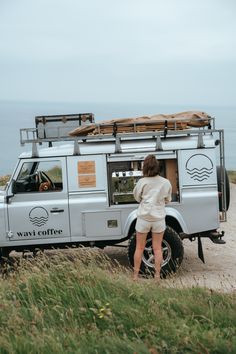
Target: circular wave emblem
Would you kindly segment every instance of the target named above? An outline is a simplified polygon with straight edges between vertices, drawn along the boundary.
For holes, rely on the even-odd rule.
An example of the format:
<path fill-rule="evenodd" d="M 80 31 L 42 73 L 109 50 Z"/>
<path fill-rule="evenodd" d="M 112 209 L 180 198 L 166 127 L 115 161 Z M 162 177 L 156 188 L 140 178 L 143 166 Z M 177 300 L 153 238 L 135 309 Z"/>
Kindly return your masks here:
<path fill-rule="evenodd" d="M 32 224 L 38 227 L 40 227 L 46 224 L 49 218 L 49 214 L 48 214 L 47 210 L 42 207 L 36 207 L 32 209 L 29 214 L 29 218 Z"/>
<path fill-rule="evenodd" d="M 186 169 L 188 174 L 189 174 L 191 179 L 201 182 L 208 179 L 213 172 L 213 164 L 210 158 L 203 154 L 198 154 L 191 156 L 188 160 L 186 164 Z"/>

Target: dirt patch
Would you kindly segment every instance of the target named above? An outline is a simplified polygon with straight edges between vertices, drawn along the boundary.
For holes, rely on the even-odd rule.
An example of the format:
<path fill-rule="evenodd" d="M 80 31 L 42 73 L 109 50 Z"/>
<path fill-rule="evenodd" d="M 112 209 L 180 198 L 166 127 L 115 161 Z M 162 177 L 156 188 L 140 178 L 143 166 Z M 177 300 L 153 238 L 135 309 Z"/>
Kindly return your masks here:
<path fill-rule="evenodd" d="M 198 286 L 197 285 L 216 290 L 225 291 L 236 291 L 236 209 L 236 185 L 231 184 L 231 201 L 227 216 L 227 222 L 221 223 L 221 229 L 225 231 L 225 238 L 226 244 L 220 245 L 212 243 L 209 239 L 203 239 L 202 243 L 204 252 L 205 264 L 198 258 L 197 251 L 197 242 L 191 242 L 188 240 L 183 240 L 185 253 L 182 265 L 177 274 L 171 278 L 163 281 L 163 284 L 172 287 Z M 129 266 L 127 258 L 127 252 L 126 248 L 108 247 L 104 249 L 107 255 L 124 266 Z"/>

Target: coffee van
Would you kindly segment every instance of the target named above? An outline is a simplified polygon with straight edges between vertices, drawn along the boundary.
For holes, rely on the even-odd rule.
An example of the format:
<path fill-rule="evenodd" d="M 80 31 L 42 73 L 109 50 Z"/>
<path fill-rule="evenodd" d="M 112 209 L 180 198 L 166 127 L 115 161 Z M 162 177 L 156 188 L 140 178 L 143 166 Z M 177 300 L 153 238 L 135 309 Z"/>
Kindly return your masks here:
<path fill-rule="evenodd" d="M 183 259 L 183 238 L 198 242 L 198 255 L 204 261 L 202 238 L 209 238 L 215 243 L 224 244 L 224 232 L 220 230 L 220 223 L 226 221 L 226 215 L 229 204 L 229 183 L 225 168 L 224 147 L 224 130 L 215 128 L 215 119 L 210 117 L 207 125 L 178 130 L 175 126 L 169 129 L 167 119 L 163 123 L 163 129 L 138 131 L 136 122 L 128 132 L 119 132 L 119 122 L 113 124 L 112 133 L 101 134 L 101 124 L 96 124 L 98 134 L 75 137 L 68 134 L 76 120 L 78 126 L 94 124 L 93 114 L 36 117 L 36 127 L 21 129 L 21 145 L 31 144 L 31 150 L 20 155 L 15 169 L 5 189 L 0 195 L 0 248 L 2 257 L 6 257 L 12 250 L 35 252 L 39 249 L 58 248 L 83 245 L 103 248 L 110 245 L 127 245 L 128 256 L 132 266 L 135 247 L 135 229 L 137 205 L 133 196 L 133 188 L 142 175 L 142 166 L 144 158 L 151 153 L 160 161 L 162 175 L 170 180 L 172 187 L 172 202 L 166 206 L 166 229 L 163 241 L 163 252 L 162 275 L 177 271 Z M 142 261 L 141 271 L 152 273 L 155 268 L 150 236 L 148 238 Z"/>

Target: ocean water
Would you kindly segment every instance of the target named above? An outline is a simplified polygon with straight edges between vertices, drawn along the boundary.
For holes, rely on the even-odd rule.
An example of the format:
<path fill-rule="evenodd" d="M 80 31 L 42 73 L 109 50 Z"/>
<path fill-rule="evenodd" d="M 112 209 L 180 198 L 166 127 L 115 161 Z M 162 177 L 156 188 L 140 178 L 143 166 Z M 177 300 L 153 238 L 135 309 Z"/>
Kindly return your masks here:
<path fill-rule="evenodd" d="M 25 150 L 30 150 L 30 146 L 20 147 L 20 128 L 31 128 L 35 126 L 34 117 L 38 115 L 69 114 L 87 112 L 91 112 L 95 114 L 95 121 L 99 121 L 105 119 L 124 117 L 133 117 L 148 114 L 153 114 L 160 113 L 169 114 L 183 111 L 192 110 L 206 111 L 210 115 L 216 118 L 216 128 L 220 129 L 224 129 L 225 143 L 226 169 L 236 170 L 236 107 L 219 107 L 203 106 L 199 107 L 186 105 L 179 106 L 169 105 L 132 103 L 128 104 L 116 103 L 65 103 L 43 102 L 22 102 L 0 101 L 0 120 L 1 124 L 0 135 L 0 175 L 11 174 L 16 164 L 18 155 Z"/>

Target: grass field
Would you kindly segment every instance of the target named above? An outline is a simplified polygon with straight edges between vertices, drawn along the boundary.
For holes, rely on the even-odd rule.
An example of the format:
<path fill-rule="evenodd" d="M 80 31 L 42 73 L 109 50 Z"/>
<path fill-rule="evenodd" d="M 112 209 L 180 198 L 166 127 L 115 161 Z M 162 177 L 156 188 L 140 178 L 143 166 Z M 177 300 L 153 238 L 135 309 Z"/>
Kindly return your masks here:
<path fill-rule="evenodd" d="M 45 353 L 118 354 L 206 353 L 224 354 L 236 353 L 236 293 L 224 294 L 198 287 L 190 288 L 168 288 L 168 286 L 157 285 L 152 279 L 144 279 L 137 283 L 132 281 L 130 273 L 125 269 L 115 266 L 99 252 L 85 249 L 45 255 L 40 255 L 34 259 L 23 259 L 10 265 L 4 265 L 0 279 L 0 353 L 39 354 Z M 236 171 L 228 171 L 231 182 L 236 183 Z M 4 176 L 0 181 L 4 185 L 8 179 Z"/>
<path fill-rule="evenodd" d="M 7 266 L 1 278 L 0 295 L 0 329 L 0 353 L 92 353 L 136 354 L 181 353 L 236 353 L 236 294 L 223 294 L 201 288 L 181 289 L 168 289 L 156 284 L 153 279 L 144 279 L 138 282 L 133 282 L 128 271 L 116 266 L 109 261 L 98 251 L 84 249 L 39 256 L 31 260 L 21 260 L 17 266 Z"/>

